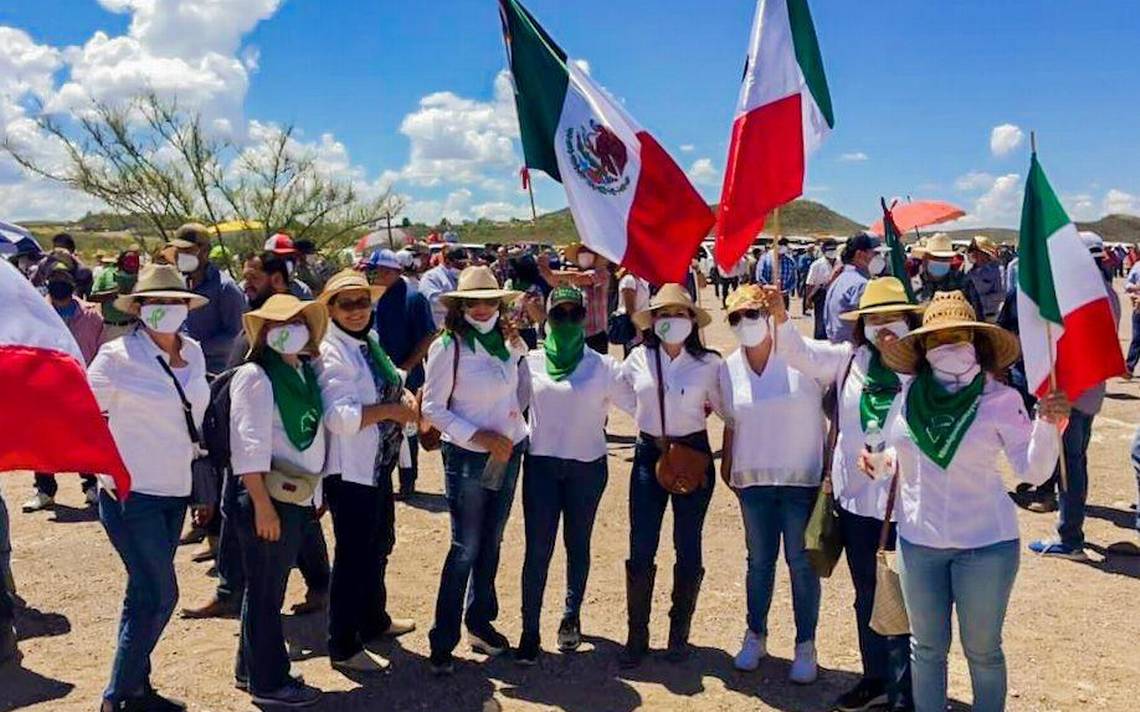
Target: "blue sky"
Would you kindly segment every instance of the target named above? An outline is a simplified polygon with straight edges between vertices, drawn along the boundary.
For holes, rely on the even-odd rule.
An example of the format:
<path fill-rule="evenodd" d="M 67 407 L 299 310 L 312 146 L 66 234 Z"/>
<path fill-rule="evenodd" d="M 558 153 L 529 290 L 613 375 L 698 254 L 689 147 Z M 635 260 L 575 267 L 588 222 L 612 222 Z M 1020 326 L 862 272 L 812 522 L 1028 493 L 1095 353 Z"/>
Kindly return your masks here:
<path fill-rule="evenodd" d="M 1096 218 L 1111 209 L 1140 213 L 1140 145 L 1134 125 L 1140 104 L 1135 46 L 1140 30 L 1134 4 L 1125 2 L 919 1 L 816 2 L 812 6 L 835 107 L 836 130 L 810 164 L 808 195 L 862 222 L 874 219 L 879 194 L 951 199 L 972 213 L 973 224 L 1015 225 L 1028 158 L 1028 130 L 1037 130 L 1040 157 L 1056 189 L 1076 218 Z M 218 21 L 241 30 L 219 39 L 209 26 L 172 20 L 177 0 L 53 0 L 0 5 L 0 25 L 23 31 L 35 45 L 58 51 L 51 92 L 72 80 L 92 95 L 130 88 L 109 78 L 128 74 L 143 82 L 164 56 L 179 58 L 207 79 L 222 57 L 234 63 L 217 91 L 197 85 L 204 108 L 235 122 L 294 123 L 315 148 L 330 152 L 330 161 L 360 181 L 377 185 L 393 182 L 416 218 L 520 215 L 527 204 L 515 177 L 522 151 L 505 147 L 511 133 L 506 95 L 496 96 L 496 77 L 505 65 L 495 0 L 348 2 L 305 0 L 221 0 Z M 526 4 L 571 56 L 586 59 L 592 72 L 666 146 L 712 201 L 717 193 L 754 3 L 748 0 L 531 0 Z M 98 30 L 137 53 L 126 71 L 114 53 L 95 53 L 91 39 Z M 541 209 L 564 206 L 560 186 L 540 181 L 536 193 Z M 1008 124 L 1001 133 L 1013 147 L 1001 155 L 990 142 L 995 127 Z M 21 207 L 0 199 L 0 210 L 18 213 Z M 181 0 L 183 10 L 208 1 Z"/>

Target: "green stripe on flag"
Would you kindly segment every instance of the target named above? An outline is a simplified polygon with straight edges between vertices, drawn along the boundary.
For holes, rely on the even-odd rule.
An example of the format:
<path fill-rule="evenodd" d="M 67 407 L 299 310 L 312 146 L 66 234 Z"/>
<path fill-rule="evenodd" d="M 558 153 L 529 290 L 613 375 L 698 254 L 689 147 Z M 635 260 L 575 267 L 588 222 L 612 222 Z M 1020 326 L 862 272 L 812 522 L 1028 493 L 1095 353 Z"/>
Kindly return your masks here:
<path fill-rule="evenodd" d="M 796 59 L 804 76 L 810 92 L 826 121 L 829 128 L 834 128 L 833 111 L 821 55 L 809 7 L 806 0 L 786 0 Z"/>
<path fill-rule="evenodd" d="M 1059 230 L 1069 224 L 1070 220 L 1047 179 L 1034 153 L 1026 184 L 1022 212 L 1018 250 L 1019 259 L 1018 276 L 1019 289 L 1038 306 L 1042 318 L 1057 324 L 1062 324 L 1062 316 L 1057 297 L 1048 249 L 1048 238 Z"/>
<path fill-rule="evenodd" d="M 890 250 L 890 265 L 892 275 L 902 282 L 909 303 L 916 304 L 917 300 L 913 291 L 910 277 L 906 269 L 906 256 L 905 249 L 892 216 L 886 204 L 885 199 L 880 198 L 883 213 L 884 241 Z"/>
<path fill-rule="evenodd" d="M 555 136 L 562 112 L 569 81 L 566 54 L 517 0 L 500 0 L 501 16 L 511 71 L 514 79 L 516 105 L 524 154 L 527 167 L 544 171 L 552 178 L 561 182 L 555 150 Z"/>

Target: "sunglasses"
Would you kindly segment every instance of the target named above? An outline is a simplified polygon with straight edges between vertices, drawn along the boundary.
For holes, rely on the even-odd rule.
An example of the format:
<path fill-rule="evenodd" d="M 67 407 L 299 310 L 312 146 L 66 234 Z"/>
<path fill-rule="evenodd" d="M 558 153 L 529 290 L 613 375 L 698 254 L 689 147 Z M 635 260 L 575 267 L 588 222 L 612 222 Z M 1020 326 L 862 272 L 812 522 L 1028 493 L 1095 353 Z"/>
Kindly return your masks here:
<path fill-rule="evenodd" d="M 346 311 L 357 311 L 370 309 L 372 305 L 370 297 L 360 297 L 354 300 L 336 299 L 335 306 L 340 309 Z"/>
<path fill-rule="evenodd" d="M 469 299 L 465 300 L 468 307 L 473 306 L 498 306 L 501 300 L 497 299 Z"/>
<path fill-rule="evenodd" d="M 734 312 L 728 316 L 728 321 L 729 325 L 734 327 L 738 325 L 742 319 L 746 318 L 750 320 L 757 320 L 762 318 L 762 312 L 758 309 L 748 309 Z"/>
<path fill-rule="evenodd" d="M 579 306 L 575 306 L 565 307 L 559 306 L 550 310 L 548 317 L 551 322 L 558 323 L 573 323 L 581 321 L 585 318 L 586 312 L 584 308 Z"/>

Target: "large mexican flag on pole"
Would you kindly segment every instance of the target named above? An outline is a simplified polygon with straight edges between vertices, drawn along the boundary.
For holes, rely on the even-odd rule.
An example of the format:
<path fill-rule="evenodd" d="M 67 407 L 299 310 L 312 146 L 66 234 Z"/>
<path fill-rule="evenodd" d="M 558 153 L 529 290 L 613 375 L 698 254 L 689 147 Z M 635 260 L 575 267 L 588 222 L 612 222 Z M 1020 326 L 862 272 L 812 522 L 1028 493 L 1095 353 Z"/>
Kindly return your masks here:
<path fill-rule="evenodd" d="M 738 261 L 763 229 L 768 213 L 802 194 L 806 161 L 834 126 L 832 106 L 816 34 L 806 0 L 759 0 L 756 13 L 732 132 L 719 208 L 716 261 L 727 269 Z"/>
<path fill-rule="evenodd" d="M 1057 387 L 1074 400 L 1090 387 L 1124 372 L 1125 368 L 1105 282 L 1100 271 L 1052 189 L 1034 152 L 1026 185 L 1020 226 L 1017 306 L 1020 337 L 1029 389 L 1041 396 L 1050 390 L 1050 368 L 1055 360 Z"/>
<path fill-rule="evenodd" d="M 715 220 L 707 204 L 665 150 L 606 91 L 596 84 L 577 62 L 573 62 L 517 0 L 500 0 L 501 19 L 513 81 L 526 167 L 542 171 L 563 184 L 578 233 L 587 247 L 655 284 L 683 281 L 701 240 L 707 235 Z"/>

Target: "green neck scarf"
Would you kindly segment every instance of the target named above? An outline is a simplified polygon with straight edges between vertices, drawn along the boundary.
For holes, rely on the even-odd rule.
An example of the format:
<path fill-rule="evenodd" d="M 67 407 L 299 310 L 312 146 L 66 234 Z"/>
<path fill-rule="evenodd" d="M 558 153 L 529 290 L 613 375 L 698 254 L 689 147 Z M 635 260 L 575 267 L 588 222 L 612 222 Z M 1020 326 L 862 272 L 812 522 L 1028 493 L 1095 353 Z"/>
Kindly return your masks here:
<path fill-rule="evenodd" d="M 400 382 L 401 378 L 396 367 L 388 355 L 380 345 L 377 339 L 370 333 L 367 337 L 368 351 L 374 375 L 378 375 L 386 382 L 390 384 L 396 384 Z"/>
<path fill-rule="evenodd" d="M 860 400 L 860 415 L 861 427 L 865 432 L 870 420 L 876 420 L 881 427 L 885 427 L 885 420 L 892 404 L 901 387 L 898 375 L 883 364 L 879 350 L 870 346 L 871 355 Z"/>
<path fill-rule="evenodd" d="M 315 440 L 323 414 L 323 407 L 320 389 L 316 375 L 308 361 L 302 361 L 301 373 L 285 362 L 277 352 L 267 347 L 258 361 L 259 365 L 265 370 L 271 382 L 274 399 L 288 439 L 299 451 L 307 450 Z"/>
<path fill-rule="evenodd" d="M 912 438 L 922 452 L 943 469 L 951 462 L 962 439 L 976 417 L 985 380 L 984 373 L 979 373 L 970 384 L 954 393 L 947 391 L 936 379 L 928 366 L 924 366 L 912 382 L 908 392 L 906 406 L 906 418 Z"/>
<path fill-rule="evenodd" d="M 585 344 L 584 329 L 582 323 L 566 322 L 549 322 L 547 334 L 543 344 L 546 355 L 546 371 L 554 381 L 561 381 L 570 376 L 579 364 L 584 354 Z"/>
<path fill-rule="evenodd" d="M 501 330 L 497 326 L 484 335 L 473 327 L 466 328 L 461 336 L 462 342 L 475 352 L 475 341 L 479 342 L 487 352 L 505 362 L 509 360 L 510 354 Z M 448 336 L 453 335 L 449 332 Z"/>

